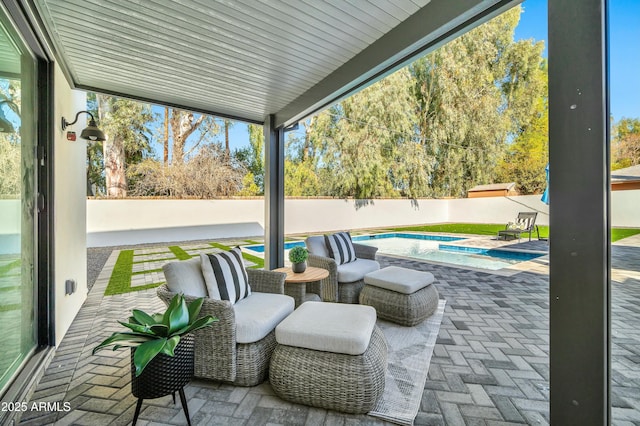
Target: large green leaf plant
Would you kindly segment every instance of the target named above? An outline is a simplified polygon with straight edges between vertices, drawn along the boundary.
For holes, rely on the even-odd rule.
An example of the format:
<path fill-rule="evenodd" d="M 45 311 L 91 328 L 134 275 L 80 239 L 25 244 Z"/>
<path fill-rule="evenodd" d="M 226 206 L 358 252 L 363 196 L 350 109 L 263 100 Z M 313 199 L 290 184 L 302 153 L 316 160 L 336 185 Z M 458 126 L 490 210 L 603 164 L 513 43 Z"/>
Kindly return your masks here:
<path fill-rule="evenodd" d="M 202 298 L 196 299 L 187 305 L 183 295 L 179 294 L 173 298 L 164 314 L 158 313 L 150 315 L 140 310 L 134 309 L 128 322 L 117 321 L 132 331 L 116 332 L 93 349 L 93 354 L 110 346 L 115 350 L 125 347 L 135 348 L 134 356 L 135 376 L 138 377 L 151 360 L 161 353 L 174 357 L 174 351 L 180 340 L 181 336 L 208 326 L 219 320 L 209 315 L 198 318 L 204 299 Z"/>

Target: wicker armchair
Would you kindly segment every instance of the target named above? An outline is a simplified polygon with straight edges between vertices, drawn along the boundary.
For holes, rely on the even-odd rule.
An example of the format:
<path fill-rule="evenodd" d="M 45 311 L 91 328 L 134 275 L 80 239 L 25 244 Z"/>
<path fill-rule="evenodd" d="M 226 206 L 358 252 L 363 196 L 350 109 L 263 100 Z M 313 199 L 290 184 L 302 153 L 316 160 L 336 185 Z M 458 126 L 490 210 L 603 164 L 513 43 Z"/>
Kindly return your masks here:
<path fill-rule="evenodd" d="M 329 276 L 320 282 L 321 295 L 322 301 L 345 303 L 359 303 L 359 295 L 364 285 L 364 273 L 360 275 L 355 280 L 343 281 L 339 281 L 339 267 L 333 258 L 329 257 L 325 247 L 324 253 L 322 249 L 321 238 L 324 242 L 322 235 L 306 238 L 306 245 L 309 251 L 308 265 L 325 269 L 329 271 Z M 357 258 L 356 262 L 361 259 L 366 260 L 365 273 L 379 269 L 379 265 L 375 260 L 377 247 L 353 243 Z"/>
<path fill-rule="evenodd" d="M 195 332 L 195 373 L 196 377 L 228 382 L 241 386 L 254 386 L 266 380 L 268 376 L 268 368 L 270 359 L 276 344 L 274 327 L 266 336 L 257 342 L 249 343 L 237 343 L 236 338 L 236 313 L 233 305 L 228 301 L 222 301 L 205 298 L 201 311 L 201 316 L 211 315 L 218 319 L 212 326 Z M 277 272 L 249 269 L 247 273 L 252 293 L 247 299 L 251 298 L 257 293 L 271 293 L 284 295 L 284 282 L 286 274 Z M 175 294 L 164 284 L 157 289 L 157 294 L 167 306 Z M 197 297 L 185 296 L 186 301 L 190 302 Z M 291 312 L 294 307 L 291 303 Z"/>

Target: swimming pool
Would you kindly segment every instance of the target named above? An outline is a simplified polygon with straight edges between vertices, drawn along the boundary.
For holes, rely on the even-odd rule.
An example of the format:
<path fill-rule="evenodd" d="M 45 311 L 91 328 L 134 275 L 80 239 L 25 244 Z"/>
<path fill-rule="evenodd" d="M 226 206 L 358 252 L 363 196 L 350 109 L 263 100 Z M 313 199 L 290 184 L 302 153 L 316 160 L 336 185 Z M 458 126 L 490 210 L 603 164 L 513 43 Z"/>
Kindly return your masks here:
<path fill-rule="evenodd" d="M 447 236 L 401 233 L 386 233 L 384 234 L 375 234 L 369 235 L 353 236 L 351 240 L 361 242 L 366 240 L 381 239 L 386 239 L 392 237 L 414 239 L 445 242 L 448 242 L 460 240 L 465 238 Z M 288 242 L 285 242 L 284 247 L 286 251 L 296 246 L 305 246 L 304 241 L 292 241 Z M 264 245 L 253 245 L 249 246 L 244 246 L 244 248 L 260 253 L 264 253 Z"/>
<path fill-rule="evenodd" d="M 498 270 L 509 267 L 521 262 L 531 260 L 540 256 L 540 254 L 533 253 L 459 246 L 443 244 L 439 241 L 428 240 L 405 237 L 390 236 L 386 237 L 357 241 L 360 243 L 378 247 L 378 253 L 387 254 L 457 265 L 468 267 L 492 270 Z"/>
<path fill-rule="evenodd" d="M 458 246 L 445 243 L 463 240 L 466 238 L 448 236 L 401 233 L 385 233 L 369 235 L 354 236 L 352 240 L 359 243 L 377 247 L 379 253 L 413 258 L 468 267 L 492 270 L 497 270 L 512 266 L 518 263 L 534 259 L 542 255 L 537 253 L 520 252 L 505 250 Z M 285 251 L 297 246 L 305 246 L 304 241 L 285 242 Z M 264 253 L 264 245 L 256 245 L 243 247 L 259 253 Z"/>

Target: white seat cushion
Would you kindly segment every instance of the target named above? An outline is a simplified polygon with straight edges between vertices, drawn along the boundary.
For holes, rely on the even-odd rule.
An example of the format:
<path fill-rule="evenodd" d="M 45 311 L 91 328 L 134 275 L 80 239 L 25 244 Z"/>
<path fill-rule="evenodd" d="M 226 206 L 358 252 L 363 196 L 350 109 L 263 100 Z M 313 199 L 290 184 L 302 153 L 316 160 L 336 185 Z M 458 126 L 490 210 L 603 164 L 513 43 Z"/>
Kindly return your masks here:
<path fill-rule="evenodd" d="M 233 306 L 235 314 L 236 330 L 236 343 L 251 343 L 259 341 L 269 334 L 286 317 L 293 312 L 295 303 L 293 298 L 289 296 L 278 294 L 264 293 L 254 292 L 249 296 L 239 301 Z"/>
<path fill-rule="evenodd" d="M 276 327 L 276 339 L 279 344 L 321 351 L 354 355 L 360 355 L 366 351 L 376 322 L 376 312 L 373 307 L 362 305 L 354 305 L 324 302 L 306 302 L 297 309 Z"/>
<path fill-rule="evenodd" d="M 337 266 L 337 276 L 338 282 L 348 283 L 362 280 L 365 275 L 370 272 L 379 270 L 380 266 L 378 262 L 374 260 L 358 258 L 354 261 Z"/>
<path fill-rule="evenodd" d="M 324 236 L 311 236 L 306 239 L 305 242 L 307 248 L 310 253 L 316 255 L 326 257 L 331 257 L 325 243 L 325 239 Z"/>
<path fill-rule="evenodd" d="M 200 257 L 187 260 L 171 262 L 164 264 L 162 268 L 167 282 L 167 286 L 172 293 L 182 293 L 186 295 L 197 297 L 208 297 L 207 287 L 202 273 Z"/>
<path fill-rule="evenodd" d="M 364 277 L 365 284 L 379 287 L 405 294 L 411 294 L 433 283 L 435 278 L 432 273 L 428 272 L 418 271 L 400 267 L 390 266 L 377 271 L 369 273 Z"/>

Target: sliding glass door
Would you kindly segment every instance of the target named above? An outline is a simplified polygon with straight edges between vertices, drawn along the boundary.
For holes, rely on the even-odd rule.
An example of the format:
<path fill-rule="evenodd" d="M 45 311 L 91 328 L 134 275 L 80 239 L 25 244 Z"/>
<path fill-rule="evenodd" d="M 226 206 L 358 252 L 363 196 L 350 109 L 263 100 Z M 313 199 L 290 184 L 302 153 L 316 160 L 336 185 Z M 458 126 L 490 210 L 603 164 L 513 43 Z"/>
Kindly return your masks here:
<path fill-rule="evenodd" d="M 36 236 L 35 226 L 37 181 L 35 168 L 36 134 L 36 83 L 35 78 L 36 62 L 11 24 L 4 10 L 0 6 L 0 329 L 2 333 L 2 343 L 0 347 L 0 395 L 4 392 L 16 373 L 34 350 L 37 343 L 36 329 L 37 325 L 34 304 L 36 292 L 35 286 Z"/>

